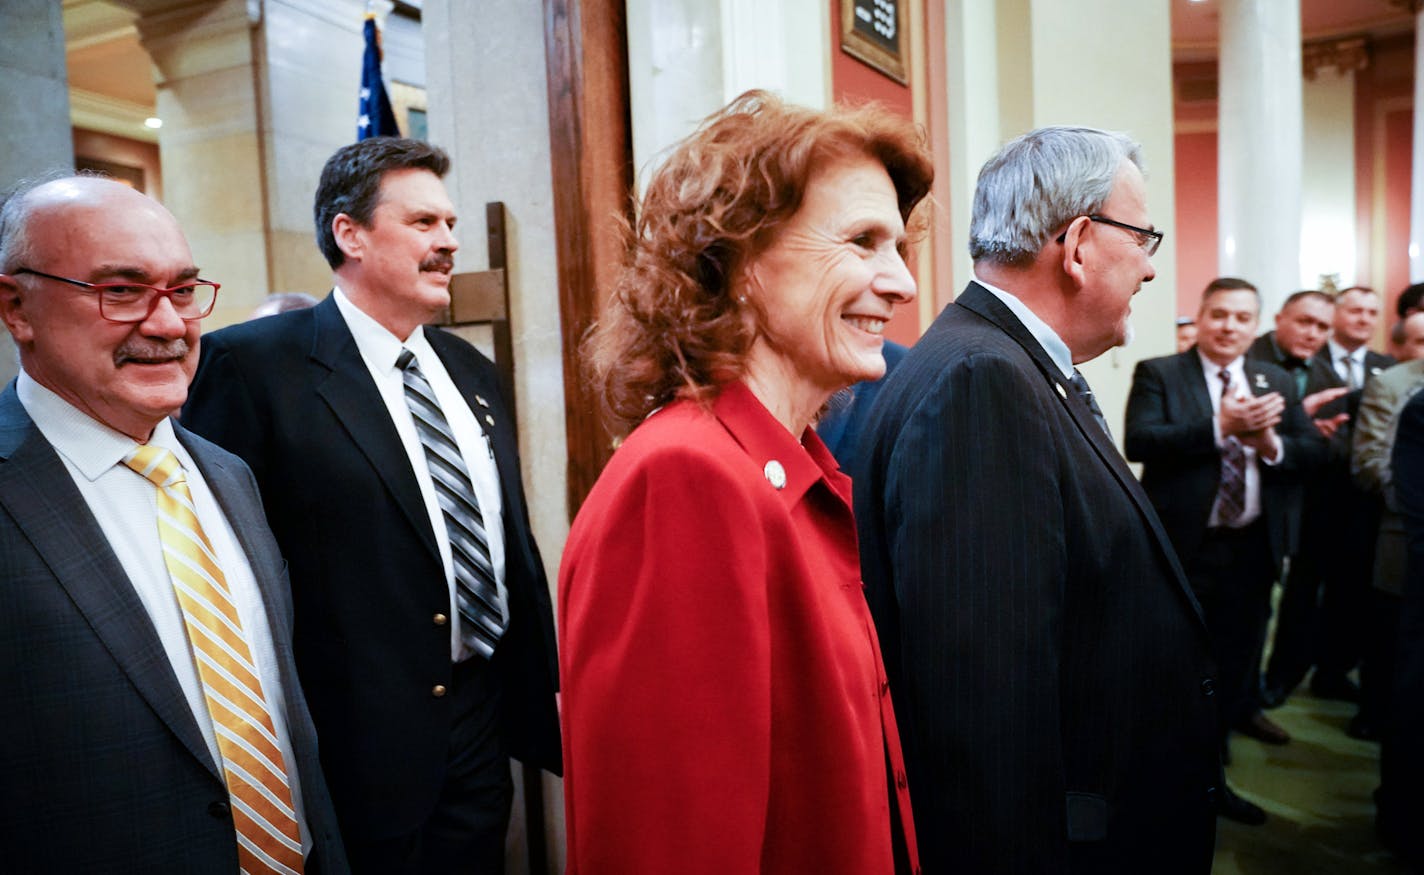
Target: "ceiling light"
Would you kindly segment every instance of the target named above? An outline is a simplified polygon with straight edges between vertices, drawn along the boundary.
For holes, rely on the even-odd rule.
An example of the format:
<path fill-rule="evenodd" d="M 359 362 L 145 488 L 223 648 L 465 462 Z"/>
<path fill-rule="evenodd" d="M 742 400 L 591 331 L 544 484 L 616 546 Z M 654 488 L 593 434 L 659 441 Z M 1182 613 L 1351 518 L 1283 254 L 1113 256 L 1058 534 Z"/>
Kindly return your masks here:
<path fill-rule="evenodd" d="M 144 122 L 145 127 L 156 130 L 163 126 L 163 122 L 160 118 L 154 117 L 147 117 Z"/>

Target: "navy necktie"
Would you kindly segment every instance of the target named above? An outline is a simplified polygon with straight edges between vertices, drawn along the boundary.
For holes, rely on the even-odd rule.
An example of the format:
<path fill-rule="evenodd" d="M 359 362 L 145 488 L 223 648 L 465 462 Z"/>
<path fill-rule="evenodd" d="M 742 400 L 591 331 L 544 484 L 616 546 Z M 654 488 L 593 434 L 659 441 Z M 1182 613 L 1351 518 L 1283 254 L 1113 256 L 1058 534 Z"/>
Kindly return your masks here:
<path fill-rule="evenodd" d="M 1103 431 L 1111 440 L 1112 434 L 1104 415 L 1095 399 L 1094 394 L 1083 375 L 1075 368 L 1069 382 L 1079 397 L 1088 408 Z"/>

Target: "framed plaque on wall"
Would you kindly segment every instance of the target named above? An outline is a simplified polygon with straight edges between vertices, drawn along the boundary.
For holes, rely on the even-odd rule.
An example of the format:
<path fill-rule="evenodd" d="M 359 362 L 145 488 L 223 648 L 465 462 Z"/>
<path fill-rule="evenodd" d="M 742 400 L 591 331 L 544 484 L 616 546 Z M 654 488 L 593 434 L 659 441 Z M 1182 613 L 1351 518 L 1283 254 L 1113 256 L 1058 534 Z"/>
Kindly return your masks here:
<path fill-rule="evenodd" d="M 843 51 L 864 62 L 902 84 L 908 84 L 906 69 L 906 33 L 904 25 L 906 0 L 841 0 L 841 47 Z"/>

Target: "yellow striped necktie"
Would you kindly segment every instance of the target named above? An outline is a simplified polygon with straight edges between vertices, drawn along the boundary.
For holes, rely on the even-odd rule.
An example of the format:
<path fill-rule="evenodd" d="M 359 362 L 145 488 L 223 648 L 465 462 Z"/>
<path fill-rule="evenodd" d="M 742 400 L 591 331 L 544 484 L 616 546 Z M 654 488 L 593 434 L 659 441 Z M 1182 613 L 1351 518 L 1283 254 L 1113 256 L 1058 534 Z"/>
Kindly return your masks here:
<path fill-rule="evenodd" d="M 252 655 L 228 586 L 211 545 L 200 524 L 181 464 L 168 449 L 140 444 L 125 458 L 123 463 L 157 486 L 157 521 L 165 561 L 183 614 L 187 634 L 214 728 L 231 801 L 241 871 L 250 875 L 303 873 L 300 836 L 286 770 Z"/>

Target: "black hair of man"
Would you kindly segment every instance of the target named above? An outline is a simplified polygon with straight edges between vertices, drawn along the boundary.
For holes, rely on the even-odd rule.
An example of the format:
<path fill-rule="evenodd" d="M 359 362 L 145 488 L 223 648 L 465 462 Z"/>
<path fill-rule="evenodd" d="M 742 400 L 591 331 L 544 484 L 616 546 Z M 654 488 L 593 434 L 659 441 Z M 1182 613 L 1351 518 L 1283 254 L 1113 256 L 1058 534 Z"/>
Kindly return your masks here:
<path fill-rule="evenodd" d="M 1293 304 L 1298 301 L 1312 298 L 1320 300 L 1334 308 L 1336 302 L 1336 298 L 1325 292 L 1318 290 L 1302 290 L 1293 293 L 1286 298 L 1281 307 L 1282 312 Z"/>
<path fill-rule="evenodd" d="M 332 226 L 335 216 L 345 213 L 363 227 L 369 227 L 379 199 L 381 181 L 387 172 L 408 169 L 423 169 L 443 178 L 449 169 L 449 157 L 441 148 L 420 140 L 394 137 L 373 137 L 353 143 L 340 149 L 329 158 L 322 171 L 314 203 L 314 214 L 318 246 L 331 267 L 337 269 L 345 262 L 345 255 L 337 244 Z"/>
<path fill-rule="evenodd" d="M 1202 295 L 1203 304 L 1211 297 L 1219 292 L 1234 291 L 1249 291 L 1256 296 L 1259 310 L 1260 298 L 1260 293 L 1255 285 L 1244 279 L 1233 277 L 1218 277 L 1209 282 L 1205 288 Z"/>
<path fill-rule="evenodd" d="M 1396 302 L 1396 309 L 1398 317 L 1402 320 L 1415 310 L 1424 309 L 1424 282 L 1412 284 L 1401 292 Z"/>

